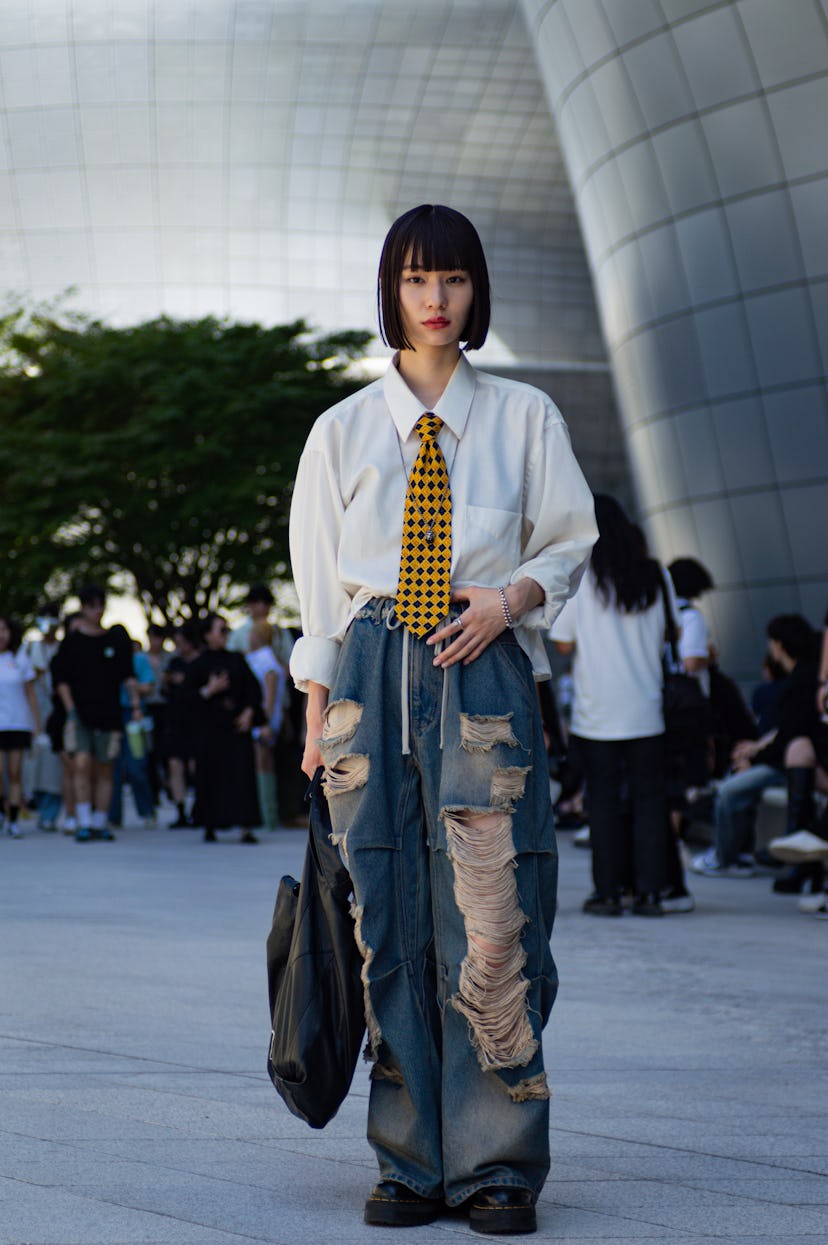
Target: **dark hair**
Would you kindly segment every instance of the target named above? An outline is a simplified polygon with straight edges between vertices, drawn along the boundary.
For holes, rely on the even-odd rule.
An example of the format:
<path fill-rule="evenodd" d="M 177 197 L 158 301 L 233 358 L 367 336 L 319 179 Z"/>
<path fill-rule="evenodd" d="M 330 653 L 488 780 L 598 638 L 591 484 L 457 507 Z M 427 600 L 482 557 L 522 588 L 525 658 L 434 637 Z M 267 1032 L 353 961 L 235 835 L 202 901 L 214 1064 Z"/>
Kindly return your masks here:
<path fill-rule="evenodd" d="M 216 620 L 225 621 L 222 615 L 216 612 L 211 612 L 198 620 L 197 629 L 200 642 L 206 642 L 206 638 L 213 626 Z"/>
<path fill-rule="evenodd" d="M 789 657 L 795 661 L 803 659 L 816 659 L 818 650 L 818 635 L 805 618 L 798 614 L 777 615 L 768 622 L 766 630 L 767 637 L 780 643 Z"/>
<path fill-rule="evenodd" d="M 648 556 L 641 532 L 629 519 L 620 504 L 611 496 L 599 493 L 594 495 L 595 513 L 599 536 L 592 552 L 591 567 L 599 595 L 606 605 L 614 604 L 623 613 L 636 613 L 644 611 L 654 603 L 661 590 L 661 576 L 658 563 Z"/>
<path fill-rule="evenodd" d="M 262 603 L 271 606 L 274 604 L 274 597 L 270 589 L 267 585 L 259 584 L 251 586 L 245 599 L 247 603 Z"/>
<path fill-rule="evenodd" d="M 699 597 L 714 587 L 714 582 L 708 570 L 698 561 L 691 557 L 677 558 L 669 564 L 668 568 L 677 596 L 689 600 Z"/>
<path fill-rule="evenodd" d="M 19 623 L 7 615 L 0 613 L 0 621 L 4 622 L 8 628 L 10 633 L 8 651 L 14 654 L 18 651 L 22 642 L 22 629 Z"/>
<path fill-rule="evenodd" d="M 91 584 L 82 588 L 78 595 L 81 607 L 89 606 L 95 604 L 105 605 L 106 601 L 106 593 L 104 589 L 98 585 Z"/>
<path fill-rule="evenodd" d="M 167 632 L 167 628 L 161 625 L 155 624 L 149 624 L 147 628 L 147 635 L 157 637 L 166 638 Z"/>
<path fill-rule="evenodd" d="M 177 624 L 174 630 L 174 635 L 181 635 L 190 645 L 193 649 L 199 649 L 202 644 L 199 625 L 193 620 L 188 620 Z"/>
<path fill-rule="evenodd" d="M 424 204 L 409 210 L 393 223 L 385 239 L 380 260 L 378 279 L 378 316 L 382 340 L 394 349 L 411 349 L 404 330 L 399 302 L 399 288 L 402 271 L 410 255 L 412 267 L 426 271 L 451 271 L 461 269 L 469 273 L 473 291 L 473 300 L 467 321 L 460 336 L 468 349 L 479 349 L 485 341 L 490 323 L 490 286 L 487 266 L 480 238 L 471 222 L 460 212 L 442 205 Z"/>

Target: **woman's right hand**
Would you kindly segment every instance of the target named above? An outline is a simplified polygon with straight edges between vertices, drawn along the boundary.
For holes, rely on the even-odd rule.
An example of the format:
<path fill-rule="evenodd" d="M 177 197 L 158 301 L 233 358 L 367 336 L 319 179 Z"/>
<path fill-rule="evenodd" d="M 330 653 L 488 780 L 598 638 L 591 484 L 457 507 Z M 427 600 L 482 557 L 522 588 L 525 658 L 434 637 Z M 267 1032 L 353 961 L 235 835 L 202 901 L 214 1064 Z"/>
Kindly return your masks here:
<path fill-rule="evenodd" d="M 313 778 L 316 770 L 324 763 L 318 742 L 322 735 L 324 722 L 324 714 L 328 703 L 329 689 L 323 685 L 310 682 L 308 686 L 308 695 L 306 713 L 306 739 L 301 767 L 302 771 L 309 779 Z"/>

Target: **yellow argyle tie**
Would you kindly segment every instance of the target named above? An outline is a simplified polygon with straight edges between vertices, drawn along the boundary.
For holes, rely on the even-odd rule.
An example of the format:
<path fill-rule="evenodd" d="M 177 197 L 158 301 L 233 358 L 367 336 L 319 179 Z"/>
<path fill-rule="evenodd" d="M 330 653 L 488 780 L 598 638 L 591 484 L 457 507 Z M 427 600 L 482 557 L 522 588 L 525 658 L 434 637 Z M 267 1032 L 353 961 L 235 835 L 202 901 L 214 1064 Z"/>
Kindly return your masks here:
<path fill-rule="evenodd" d="M 419 637 L 425 636 L 447 617 L 450 597 L 451 543 L 451 502 L 448 472 L 444 456 L 436 440 L 443 421 L 432 413 L 426 413 L 418 420 L 417 431 L 421 440 L 420 450 L 411 471 L 405 503 L 399 579 L 396 601 L 396 614 L 411 633 Z"/>

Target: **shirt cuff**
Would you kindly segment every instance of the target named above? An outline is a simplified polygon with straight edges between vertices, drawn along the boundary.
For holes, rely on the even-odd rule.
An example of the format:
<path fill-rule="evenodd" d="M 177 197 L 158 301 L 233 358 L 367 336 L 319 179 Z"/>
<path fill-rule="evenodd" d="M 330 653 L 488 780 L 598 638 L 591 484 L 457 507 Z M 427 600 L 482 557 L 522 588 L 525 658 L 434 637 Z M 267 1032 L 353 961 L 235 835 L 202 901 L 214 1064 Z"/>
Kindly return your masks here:
<path fill-rule="evenodd" d="M 309 682 L 318 683 L 328 688 L 332 686 L 334 674 L 341 646 L 340 642 L 324 637 L 302 636 L 294 644 L 290 660 L 290 672 L 297 689 L 302 692 L 307 692 Z"/>
<path fill-rule="evenodd" d="M 541 568 L 536 568 L 534 574 L 531 563 L 513 572 L 509 582 L 516 583 L 523 579 L 529 578 L 538 583 L 544 591 L 544 599 L 542 603 L 534 607 L 521 616 L 517 623 L 519 627 L 531 630 L 549 630 L 566 602 L 569 592 L 569 585 L 564 589 L 549 590 L 544 584 L 538 572 Z"/>

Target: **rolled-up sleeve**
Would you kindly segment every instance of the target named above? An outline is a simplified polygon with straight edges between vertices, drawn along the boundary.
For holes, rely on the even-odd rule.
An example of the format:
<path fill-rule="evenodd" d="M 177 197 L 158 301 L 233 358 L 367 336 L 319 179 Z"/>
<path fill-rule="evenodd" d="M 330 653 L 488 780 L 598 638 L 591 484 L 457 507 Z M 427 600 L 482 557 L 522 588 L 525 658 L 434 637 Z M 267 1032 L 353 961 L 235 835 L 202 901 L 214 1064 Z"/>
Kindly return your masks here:
<path fill-rule="evenodd" d="M 544 602 L 521 617 L 520 626 L 534 629 L 549 629 L 565 603 L 576 591 L 598 534 L 592 494 L 572 451 L 567 427 L 557 409 L 553 408 L 546 414 L 541 441 L 528 468 L 525 495 L 523 552 L 521 563 L 511 576 L 512 584 L 524 578 L 534 579 L 544 591 Z"/>
<path fill-rule="evenodd" d="M 311 681 L 330 688 L 339 654 L 341 639 L 348 622 L 350 597 L 341 584 L 338 573 L 338 550 L 344 508 L 328 455 L 309 443 L 301 457 L 295 484 L 290 517 L 290 546 L 293 574 L 300 602 L 303 636 L 295 643 L 290 660 L 290 670 L 297 687 L 304 692 Z"/>

